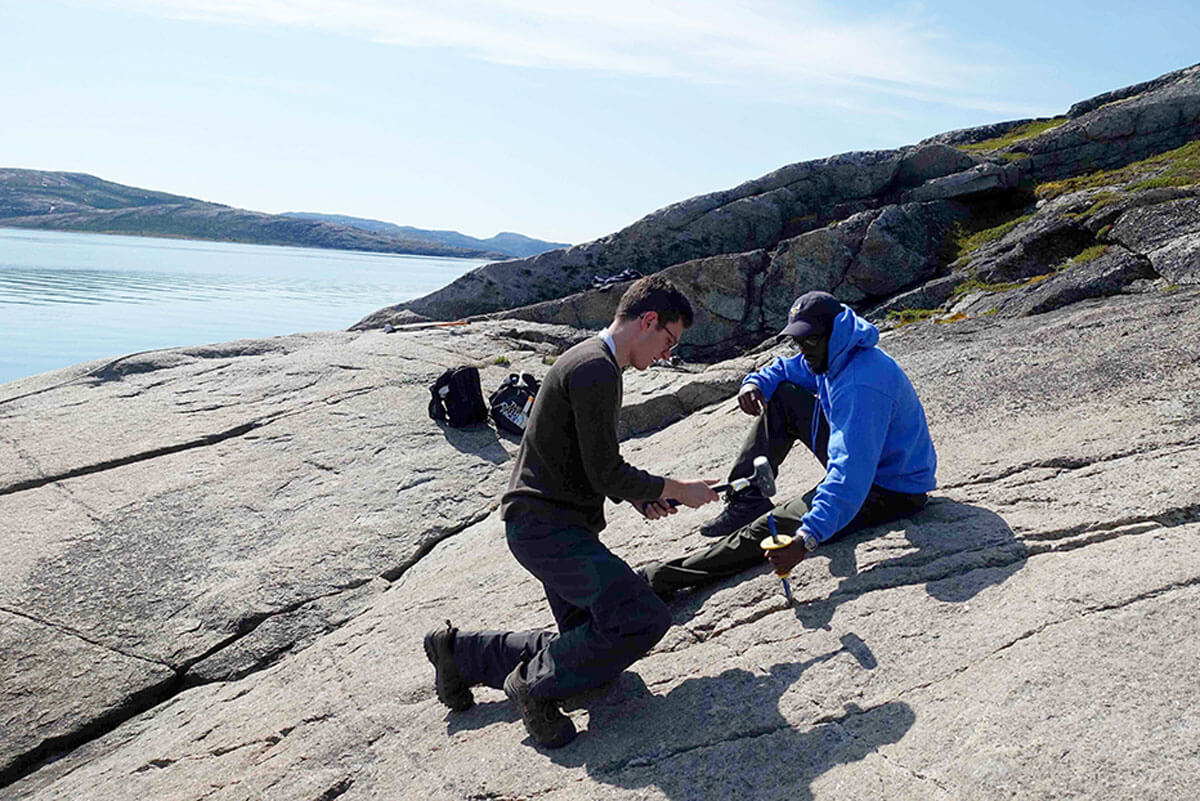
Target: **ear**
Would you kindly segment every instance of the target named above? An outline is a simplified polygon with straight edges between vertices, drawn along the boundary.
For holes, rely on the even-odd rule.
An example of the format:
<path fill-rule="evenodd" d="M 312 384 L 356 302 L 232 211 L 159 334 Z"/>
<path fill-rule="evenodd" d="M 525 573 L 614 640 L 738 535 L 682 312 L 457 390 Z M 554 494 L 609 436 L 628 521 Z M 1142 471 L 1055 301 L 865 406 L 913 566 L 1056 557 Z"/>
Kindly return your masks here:
<path fill-rule="evenodd" d="M 641 317 L 641 322 L 643 330 L 650 330 L 657 327 L 658 319 L 658 315 L 657 311 L 648 311 Z"/>

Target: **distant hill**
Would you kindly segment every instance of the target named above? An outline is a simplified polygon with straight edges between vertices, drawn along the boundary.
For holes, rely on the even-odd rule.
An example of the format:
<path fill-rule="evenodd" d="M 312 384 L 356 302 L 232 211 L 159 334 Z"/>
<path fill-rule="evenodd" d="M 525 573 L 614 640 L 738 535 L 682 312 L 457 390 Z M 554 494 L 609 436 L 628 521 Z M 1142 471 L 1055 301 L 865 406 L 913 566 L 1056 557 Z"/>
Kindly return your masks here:
<path fill-rule="evenodd" d="M 514 258 L 524 258 L 552 250 L 569 247 L 570 243 L 549 242 L 528 237 L 518 233 L 504 232 L 487 239 L 480 239 L 449 230 L 428 230 L 370 219 L 349 216 L 302 212 L 286 212 L 282 216 L 308 220 L 319 220 L 349 226 L 376 233 L 394 236 L 408 237 L 460 248 L 473 248 L 496 251 Z"/>
<path fill-rule="evenodd" d="M 390 232 L 375 232 L 330 221 L 302 219 L 245 210 L 192 198 L 117 184 L 87 174 L 7 168 L 0 168 L 0 226 L 9 227 L 164 237 L 437 256 L 492 259 L 509 257 L 508 253 L 495 248 L 456 245 Z"/>

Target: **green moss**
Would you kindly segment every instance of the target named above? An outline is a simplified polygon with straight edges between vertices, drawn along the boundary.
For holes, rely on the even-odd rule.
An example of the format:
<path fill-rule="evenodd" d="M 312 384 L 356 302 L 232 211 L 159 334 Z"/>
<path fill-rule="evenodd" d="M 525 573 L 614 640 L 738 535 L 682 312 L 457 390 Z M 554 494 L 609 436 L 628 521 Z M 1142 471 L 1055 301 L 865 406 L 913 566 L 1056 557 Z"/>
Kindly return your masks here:
<path fill-rule="evenodd" d="M 1112 170 L 1102 170 L 1068 179 L 1043 183 L 1036 188 L 1037 198 L 1048 200 L 1068 193 L 1105 186 L 1125 186 L 1134 192 L 1148 189 L 1175 186 L 1184 186 L 1200 183 L 1200 141 L 1194 141 L 1173 150 Z M 1152 177 L 1146 178 L 1146 173 L 1155 173 Z"/>
<path fill-rule="evenodd" d="M 955 287 L 952 293 L 951 299 L 955 300 L 975 291 L 994 293 L 1005 292 L 1045 280 L 1055 273 L 1048 273 L 1013 282 L 985 283 L 975 278 L 971 278 Z"/>
<path fill-rule="evenodd" d="M 888 319 L 894 322 L 899 327 L 927 319 L 937 313 L 938 309 L 902 309 L 888 312 Z"/>
<path fill-rule="evenodd" d="M 555 362 L 557 357 L 552 355 L 547 355 L 542 358 L 542 363 L 546 365 L 553 365 Z"/>
<path fill-rule="evenodd" d="M 959 322 L 968 318 L 966 314 L 962 312 L 958 312 L 946 317 L 934 319 L 935 323 L 943 324 Z"/>
<path fill-rule="evenodd" d="M 492 363 L 499 366 L 507 366 L 511 365 L 510 359 L 502 355 L 495 358 Z"/>
<path fill-rule="evenodd" d="M 1084 211 L 1079 213 L 1072 213 L 1063 215 L 1075 219 L 1082 219 L 1092 215 L 1106 207 L 1113 205 L 1121 201 L 1125 196 L 1119 193 L 1106 191 L 1098 194 L 1094 197 L 1094 203 Z"/>
<path fill-rule="evenodd" d="M 1103 238 L 1110 232 L 1112 228 L 1112 224 L 1107 224 L 1100 229 L 1097 233 L 1097 238 Z"/>
<path fill-rule="evenodd" d="M 982 230 L 972 230 L 971 226 L 956 225 L 951 238 L 952 248 L 952 261 L 973 252 L 989 242 L 998 240 L 1022 223 L 1032 218 L 1033 214 L 1026 214 Z"/>
<path fill-rule="evenodd" d="M 1077 255 L 1068 262 L 1066 266 L 1078 264 L 1083 264 L 1097 259 L 1107 251 L 1108 245 L 1098 244 L 1086 249 Z"/>
<path fill-rule="evenodd" d="M 969 145 L 959 146 L 959 149 L 972 153 L 978 153 L 1001 149 L 1038 136 L 1066 122 L 1067 117 L 1059 117 L 1054 119 L 1031 122 L 1013 129 L 1002 136 Z M 1022 157 L 1014 154 L 1014 158 L 1021 158 Z"/>

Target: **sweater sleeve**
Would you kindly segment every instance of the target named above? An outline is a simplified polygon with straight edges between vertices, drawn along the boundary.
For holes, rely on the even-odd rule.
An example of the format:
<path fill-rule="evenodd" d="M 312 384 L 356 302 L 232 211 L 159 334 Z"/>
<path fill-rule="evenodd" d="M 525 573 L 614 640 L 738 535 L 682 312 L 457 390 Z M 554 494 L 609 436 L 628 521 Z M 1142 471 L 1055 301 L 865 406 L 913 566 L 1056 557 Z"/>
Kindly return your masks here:
<path fill-rule="evenodd" d="M 886 394 L 871 389 L 851 388 L 831 400 L 832 416 L 829 421 L 830 429 L 826 475 L 818 487 L 809 512 L 802 517 L 801 527 L 823 542 L 847 525 L 860 510 L 873 482 L 890 421 L 892 401 Z"/>
<path fill-rule="evenodd" d="M 620 374 L 604 363 L 594 362 L 582 366 L 570 374 L 568 384 L 581 460 L 588 480 L 595 491 L 613 498 L 636 500 L 653 500 L 661 496 L 666 480 L 634 467 L 626 462 L 620 454 L 617 438 L 617 427 L 620 399 Z"/>

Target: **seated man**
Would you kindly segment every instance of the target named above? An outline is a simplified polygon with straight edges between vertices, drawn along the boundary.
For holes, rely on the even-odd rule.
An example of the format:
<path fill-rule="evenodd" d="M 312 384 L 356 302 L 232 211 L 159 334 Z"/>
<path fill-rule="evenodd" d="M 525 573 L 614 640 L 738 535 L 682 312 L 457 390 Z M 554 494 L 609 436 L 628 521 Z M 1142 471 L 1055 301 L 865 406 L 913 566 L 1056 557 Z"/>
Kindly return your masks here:
<path fill-rule="evenodd" d="M 769 534 L 767 512 L 773 512 L 779 533 L 796 537 L 789 547 L 772 551 L 767 557 L 779 573 L 789 572 L 807 553 L 836 535 L 908 516 L 924 508 L 928 493 L 935 487 L 936 456 L 922 406 L 907 376 L 892 358 L 877 346 L 879 330 L 826 292 L 809 292 L 795 301 L 781 335 L 790 337 L 800 353 L 780 358 L 745 378 L 737 401 L 745 413 L 758 416 L 731 471 L 730 479 L 752 475 L 754 457 L 765 455 L 776 473 L 796 441 L 802 441 L 827 470 L 824 479 L 812 491 L 775 506 L 754 487 L 732 495 L 724 512 L 701 527 L 701 534 L 725 538 L 701 552 L 645 566 L 642 572 L 657 594 L 667 597 L 676 590 L 730 576 L 759 563 L 764 557 L 759 543 Z"/>

